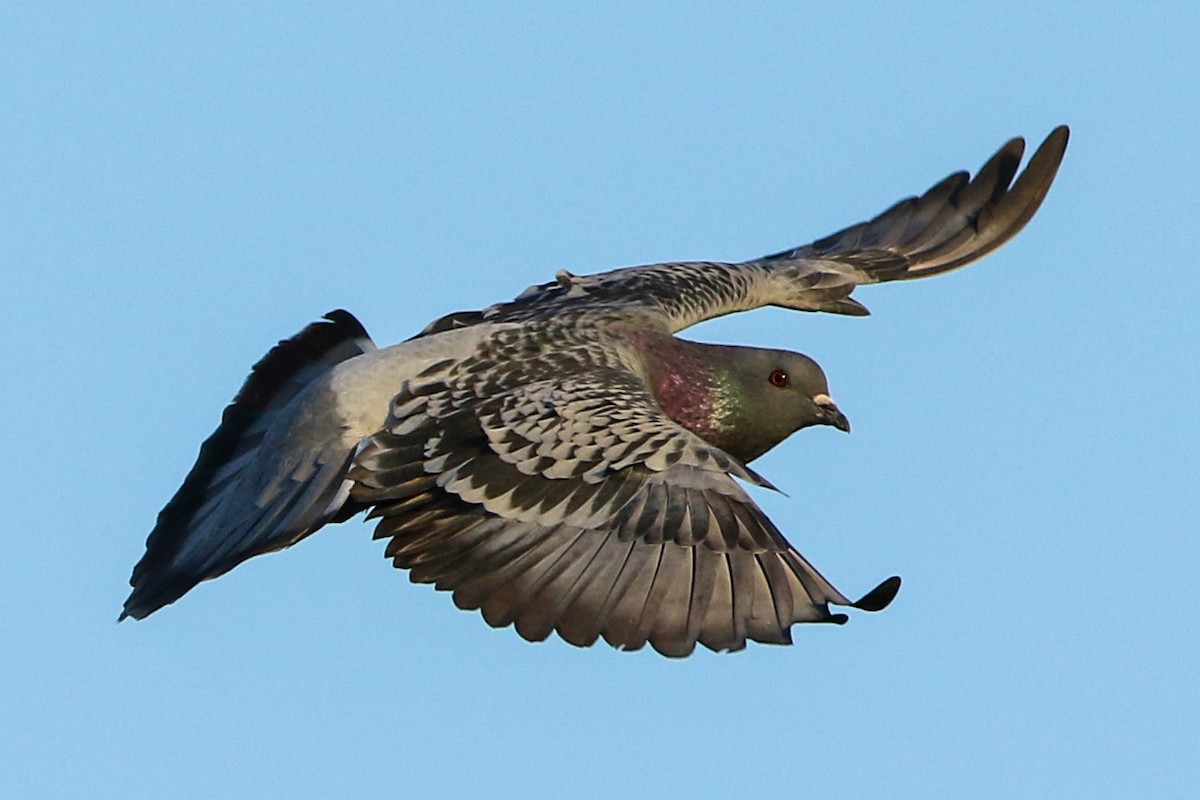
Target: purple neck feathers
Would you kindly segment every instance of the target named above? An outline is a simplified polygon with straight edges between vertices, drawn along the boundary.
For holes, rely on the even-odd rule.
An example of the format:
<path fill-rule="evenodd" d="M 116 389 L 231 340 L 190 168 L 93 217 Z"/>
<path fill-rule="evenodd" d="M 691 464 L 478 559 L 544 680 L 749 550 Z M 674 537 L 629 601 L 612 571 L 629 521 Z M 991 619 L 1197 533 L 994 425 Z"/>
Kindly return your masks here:
<path fill-rule="evenodd" d="M 658 403 L 669 417 L 705 440 L 719 447 L 729 433 L 729 398 L 724 397 L 725 381 L 721 381 L 720 368 L 712 359 L 716 348 L 667 336 L 639 337 L 637 343 L 646 359 L 650 375 L 650 387 Z"/>

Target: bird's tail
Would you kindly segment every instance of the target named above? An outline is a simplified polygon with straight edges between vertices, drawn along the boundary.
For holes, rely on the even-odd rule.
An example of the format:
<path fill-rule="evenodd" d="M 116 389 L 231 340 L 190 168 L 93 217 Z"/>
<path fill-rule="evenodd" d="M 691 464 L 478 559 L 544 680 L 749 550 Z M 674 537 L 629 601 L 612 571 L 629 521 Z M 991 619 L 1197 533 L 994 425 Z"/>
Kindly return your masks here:
<path fill-rule="evenodd" d="M 181 597 L 199 582 L 220 575 L 252 556 L 289 546 L 339 515 L 345 503 L 344 475 L 355 444 L 343 441 L 332 403 L 320 402 L 321 381 L 337 364 L 376 349 L 363 327 L 350 313 L 336 309 L 292 338 L 282 341 L 257 363 L 233 402 L 225 409 L 219 427 L 202 445 L 196 463 L 173 498 L 164 506 L 148 539 L 146 553 L 134 569 L 130 582 L 133 588 L 120 617 L 141 618 Z"/>

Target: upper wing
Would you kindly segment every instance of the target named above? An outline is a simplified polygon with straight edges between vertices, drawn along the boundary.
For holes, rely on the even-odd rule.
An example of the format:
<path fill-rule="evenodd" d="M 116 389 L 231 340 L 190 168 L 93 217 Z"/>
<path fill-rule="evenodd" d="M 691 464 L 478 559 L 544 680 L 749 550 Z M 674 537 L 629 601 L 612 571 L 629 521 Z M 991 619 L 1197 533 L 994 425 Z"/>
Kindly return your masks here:
<path fill-rule="evenodd" d="M 951 270 L 984 256 L 1013 238 L 1036 212 L 1047 193 L 1065 153 L 1069 132 L 1063 125 L 1049 135 L 1014 182 L 1025 145 L 1020 137 L 1007 142 L 972 178 L 964 171 L 952 174 L 919 197 L 905 198 L 878 216 L 807 245 L 743 263 L 694 262 L 647 265 L 580 277 L 561 271 L 554 282 L 532 286 L 513 301 L 476 312 L 459 312 L 433 322 L 421 335 L 488 320 L 527 320 L 564 312 L 652 314 L 673 332 L 720 315 L 772 305 L 794 309 L 861 315 L 869 312 L 849 295 L 857 285 L 923 277 Z"/>
<path fill-rule="evenodd" d="M 856 604 L 839 592 L 793 549 L 732 477 L 762 484 L 762 479 L 729 455 L 709 445 L 662 414 L 638 376 L 613 365 L 576 371 L 567 379 L 510 372 L 494 361 L 487 370 L 465 365 L 409 382 L 394 402 L 388 424 L 362 447 L 350 472 L 353 501 L 376 506 L 371 515 L 383 518 L 375 536 L 392 539 L 386 553 L 416 581 L 453 591 L 459 607 L 481 610 L 492 626 L 513 625 L 526 640 L 542 640 L 555 630 L 570 643 L 586 647 L 602 636 L 612 645 L 633 650 L 647 643 L 666 655 L 687 656 L 698 642 L 716 650 L 741 649 L 747 640 L 790 643 L 790 625 L 803 621 L 845 622 L 846 616 L 829 612 L 829 603 L 876 610 L 889 603 L 900 582 L 892 578 Z M 540 372 L 557 372 L 564 365 L 549 357 L 535 365 Z"/>

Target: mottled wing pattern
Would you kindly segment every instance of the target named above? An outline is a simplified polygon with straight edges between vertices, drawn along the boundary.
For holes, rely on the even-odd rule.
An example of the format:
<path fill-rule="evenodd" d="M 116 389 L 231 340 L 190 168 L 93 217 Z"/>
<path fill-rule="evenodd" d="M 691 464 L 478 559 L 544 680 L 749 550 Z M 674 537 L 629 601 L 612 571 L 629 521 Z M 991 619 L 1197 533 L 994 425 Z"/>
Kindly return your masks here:
<path fill-rule="evenodd" d="M 408 384 L 395 400 L 385 429 L 367 441 L 350 473 L 354 501 L 375 506 L 371 516 L 382 517 L 375 536 L 391 539 L 386 554 L 415 580 L 453 591 L 459 607 L 481 610 L 491 626 L 514 625 L 523 638 L 540 641 L 556 631 L 568 642 L 585 647 L 601 637 L 619 648 L 638 649 L 648 642 L 665 655 L 684 656 L 699 643 L 715 650 L 740 649 L 749 640 L 790 643 L 790 625 L 802 621 L 845 621 L 829 611 L 828 604 L 853 605 L 786 542 L 732 476 L 760 484 L 763 480 L 739 462 L 675 424 L 658 409 L 639 375 L 597 352 L 598 365 L 580 369 L 580 349 L 567 348 L 522 360 L 518 347 L 464 363 L 439 365 Z M 859 603 L 868 610 L 886 605 L 899 585 L 893 580 Z M 570 377 L 555 377 L 570 362 Z"/>
<path fill-rule="evenodd" d="M 420 336 L 484 321 L 523 321 L 565 311 L 588 309 L 596 313 L 638 313 L 652 315 L 673 332 L 709 318 L 770 305 L 799 310 L 858 315 L 870 313 L 849 295 L 859 285 L 918 278 L 950 271 L 985 256 L 1014 237 L 1036 212 L 1049 190 L 1065 152 L 1070 131 L 1064 125 L 1053 131 L 1017 177 L 1025 143 L 1020 137 L 1010 140 L 971 178 L 967 172 L 955 172 L 918 197 L 906 198 L 874 218 L 806 245 L 742 263 L 686 262 L 645 265 L 581 277 L 560 271 L 555 281 L 532 286 L 514 300 L 477 312 L 459 312 L 433 322 Z"/>

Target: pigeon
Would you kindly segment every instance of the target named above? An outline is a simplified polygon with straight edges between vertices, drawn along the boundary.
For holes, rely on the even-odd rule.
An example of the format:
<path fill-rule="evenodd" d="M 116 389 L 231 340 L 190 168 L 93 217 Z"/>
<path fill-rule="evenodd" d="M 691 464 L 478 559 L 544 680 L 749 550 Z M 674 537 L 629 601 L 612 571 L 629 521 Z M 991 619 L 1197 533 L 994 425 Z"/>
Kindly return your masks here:
<path fill-rule="evenodd" d="M 278 345 L 256 364 L 147 539 L 121 618 L 141 619 L 251 557 L 291 546 L 323 527 L 366 512 L 393 563 L 414 581 L 452 592 L 455 604 L 534 642 L 556 635 L 581 648 L 602 640 L 621 650 L 650 647 L 668 657 L 687 657 L 699 644 L 714 651 L 740 651 L 749 641 L 789 645 L 796 622 L 845 623 L 832 606 L 879 612 L 896 597 L 901 579 L 892 576 L 855 601 L 840 592 L 796 550 L 747 493 L 749 487 L 775 488 L 748 464 L 802 428 L 822 425 L 850 431 L 818 363 L 797 352 L 699 343 L 674 334 L 705 319 L 766 306 L 849 315 L 869 313 L 850 293 L 859 285 L 919 278 L 953 270 L 986 255 L 1015 236 L 1042 204 L 1066 150 L 1068 127 L 1055 128 L 1017 176 L 1025 147 L 1021 137 L 1009 141 L 973 176 L 961 171 L 865 221 L 803 246 L 748 261 L 661 263 L 581 276 L 564 271 L 505 303 L 446 315 L 403 343 L 378 349 L 354 315 L 338 309 Z"/>

